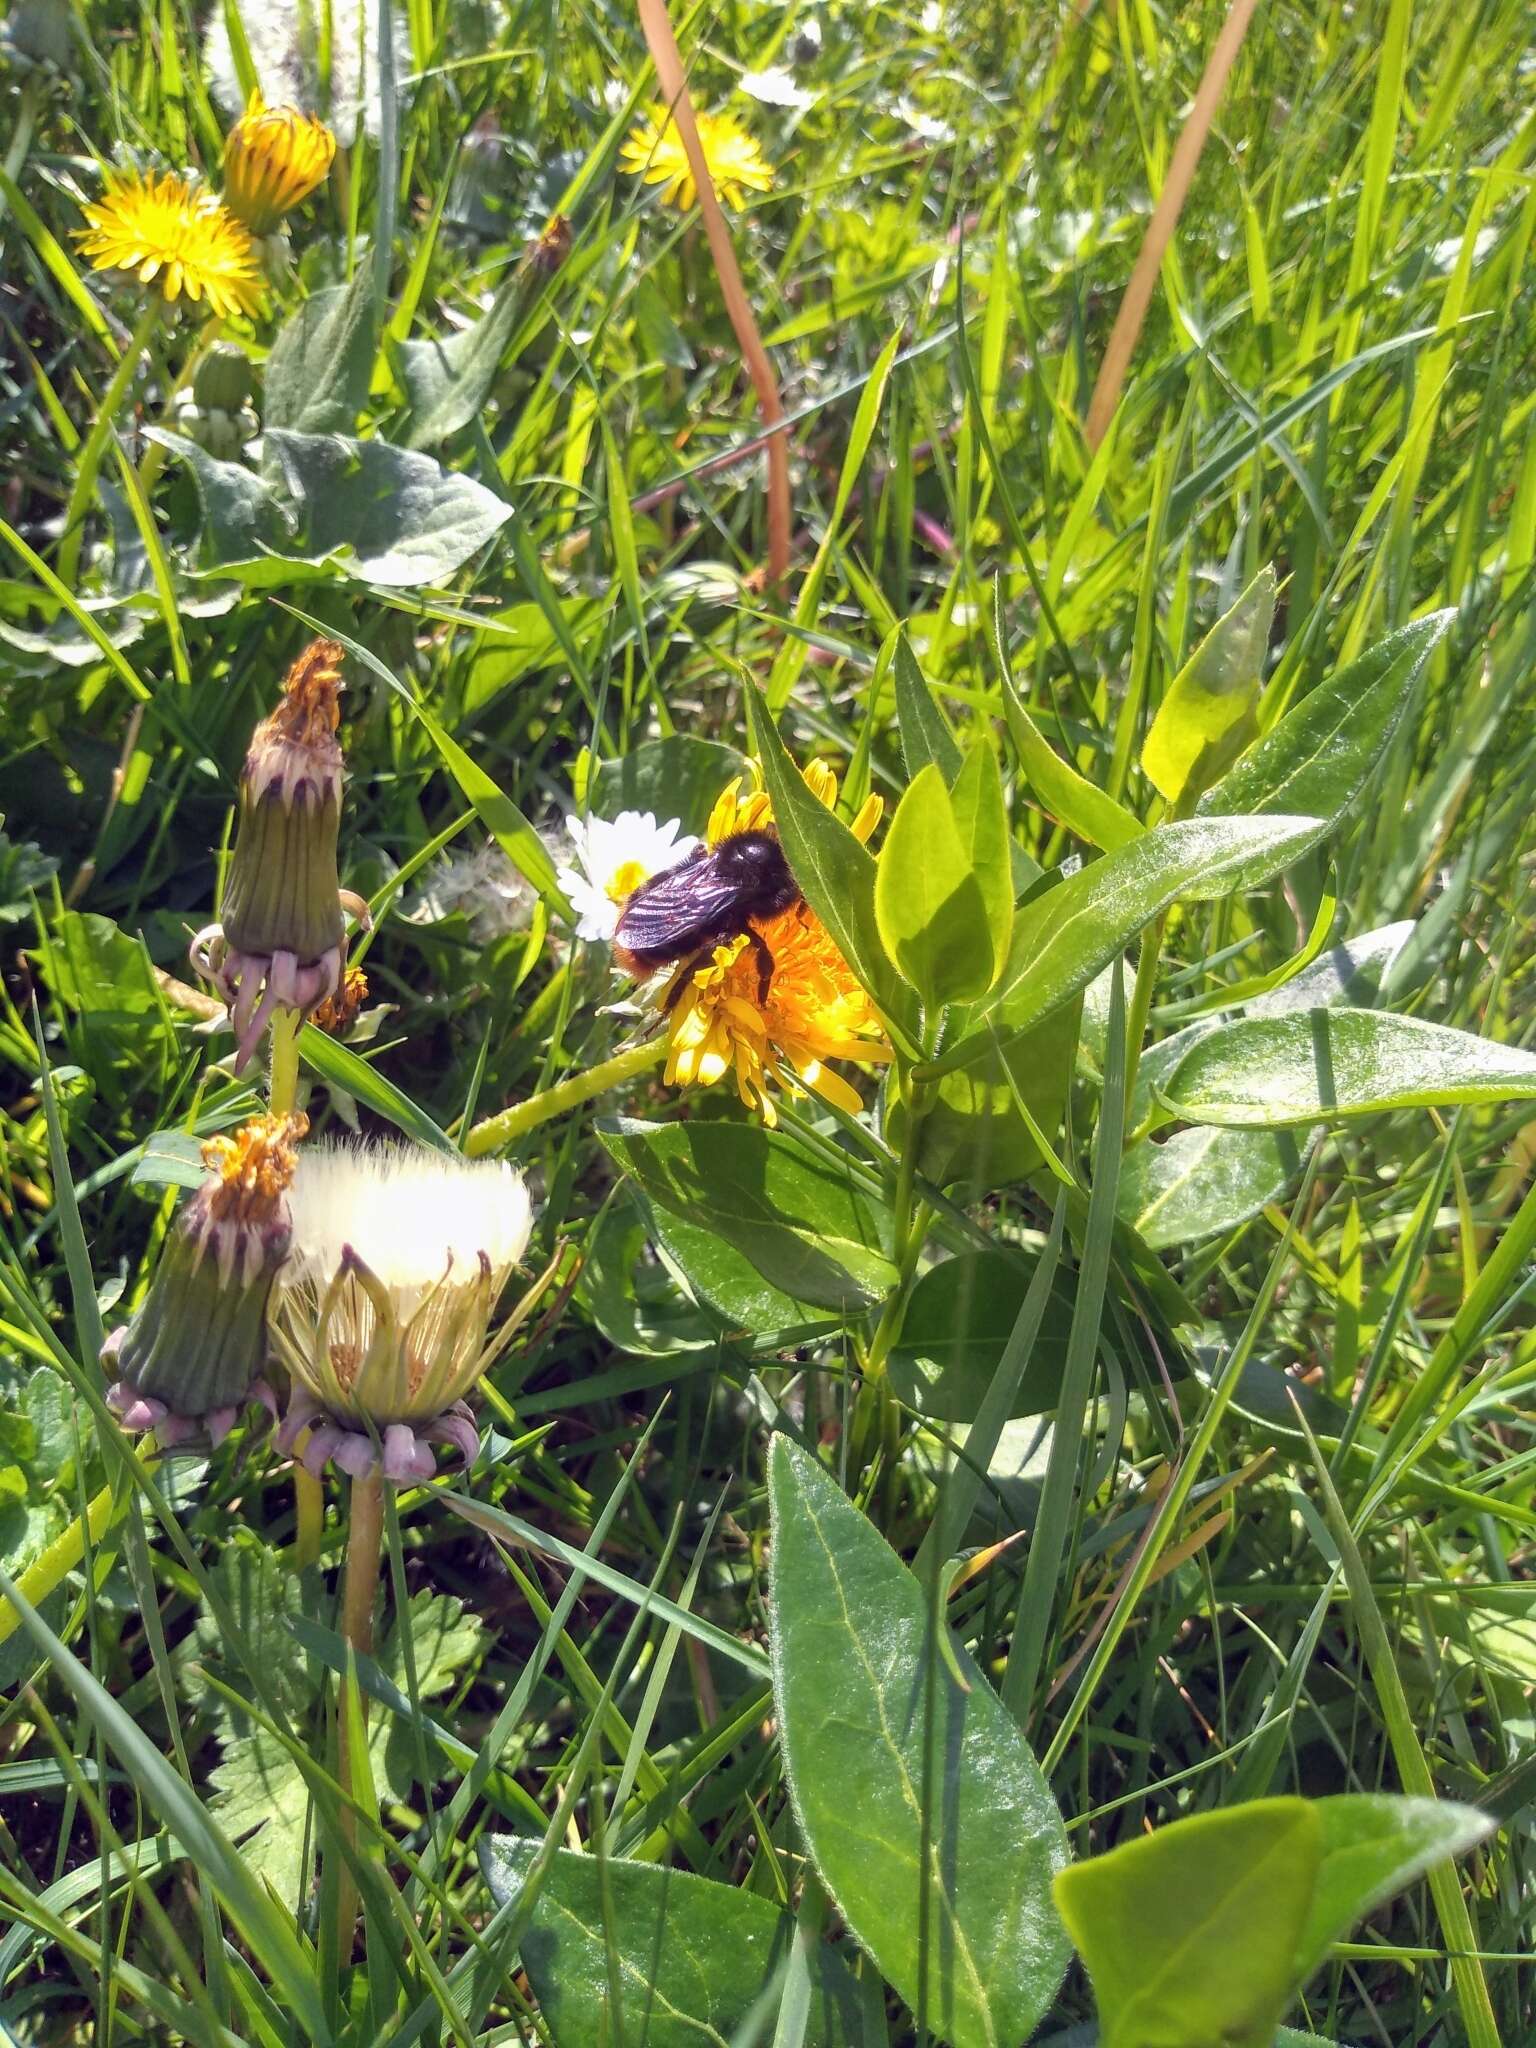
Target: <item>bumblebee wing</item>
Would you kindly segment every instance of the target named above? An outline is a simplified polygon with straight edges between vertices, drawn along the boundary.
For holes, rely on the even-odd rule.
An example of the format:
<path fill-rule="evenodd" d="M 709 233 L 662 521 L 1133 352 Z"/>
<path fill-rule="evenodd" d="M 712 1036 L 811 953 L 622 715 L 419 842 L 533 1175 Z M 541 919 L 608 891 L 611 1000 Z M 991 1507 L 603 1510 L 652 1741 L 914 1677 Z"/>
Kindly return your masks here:
<path fill-rule="evenodd" d="M 740 899 L 739 884 L 721 876 L 707 856 L 699 855 L 657 875 L 637 889 L 624 906 L 615 934 L 615 944 L 639 956 L 675 956 L 701 944 L 729 916 Z"/>

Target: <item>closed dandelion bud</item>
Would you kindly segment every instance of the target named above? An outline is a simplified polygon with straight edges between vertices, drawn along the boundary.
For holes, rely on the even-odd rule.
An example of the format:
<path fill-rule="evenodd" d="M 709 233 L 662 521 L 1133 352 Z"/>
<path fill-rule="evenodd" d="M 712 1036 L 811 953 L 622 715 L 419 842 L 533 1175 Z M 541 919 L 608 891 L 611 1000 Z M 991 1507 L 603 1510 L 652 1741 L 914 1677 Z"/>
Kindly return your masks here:
<path fill-rule="evenodd" d="M 250 401 L 254 390 L 254 372 L 242 349 L 230 343 L 216 343 L 197 369 L 190 389 L 179 394 L 176 403 L 177 428 L 218 460 L 234 460 L 260 430 L 260 421 Z"/>
<path fill-rule="evenodd" d="M 322 121 L 290 105 L 268 107 L 258 89 L 225 140 L 224 163 L 224 206 L 258 238 L 271 237 L 282 223 L 329 175 L 336 148 L 335 137 Z"/>
<path fill-rule="evenodd" d="M 365 925 L 369 916 L 362 900 L 339 889 L 336 854 L 343 780 L 343 758 L 338 739 L 341 647 L 324 639 L 311 644 L 291 667 L 279 706 L 255 730 L 240 783 L 238 830 L 219 923 L 207 928 L 193 941 L 191 958 L 229 1003 L 237 1044 L 237 1071 L 250 1057 L 274 1009 L 289 1009 L 306 1014 L 339 986 L 343 955 L 343 906 L 351 907 Z"/>
<path fill-rule="evenodd" d="M 294 1403 L 278 1437 L 287 1448 L 310 1426 L 304 1461 L 317 1474 L 328 1460 L 357 1478 L 381 1461 L 385 1476 L 398 1482 L 430 1478 L 436 1467 L 429 1440 L 447 1440 L 471 1463 L 479 1440 L 465 1398 L 525 1318 L 543 1281 L 514 1308 L 493 1337 L 489 1329 L 503 1290 L 530 1237 L 531 1207 L 525 1184 L 511 1167 L 496 1161 L 470 1162 L 418 1148 L 324 1145 L 305 1152 L 292 1192 L 293 1238 L 272 1298 L 271 1321 L 277 1349 L 294 1382 Z"/>
<path fill-rule="evenodd" d="M 101 1356 L 118 1373 L 105 1398 L 126 1430 L 153 1430 L 165 1449 L 196 1436 L 217 1444 L 234 1424 L 240 1406 L 253 1395 L 271 1401 L 262 1376 L 267 1354 L 266 1310 L 273 1280 L 288 1249 L 291 1229 L 287 1192 L 295 1167 L 294 1143 L 307 1129 L 303 1117 L 260 1117 L 232 1136 L 215 1138 L 202 1148 L 208 1176 L 173 1224 L 145 1302 L 131 1323 L 108 1340 Z"/>

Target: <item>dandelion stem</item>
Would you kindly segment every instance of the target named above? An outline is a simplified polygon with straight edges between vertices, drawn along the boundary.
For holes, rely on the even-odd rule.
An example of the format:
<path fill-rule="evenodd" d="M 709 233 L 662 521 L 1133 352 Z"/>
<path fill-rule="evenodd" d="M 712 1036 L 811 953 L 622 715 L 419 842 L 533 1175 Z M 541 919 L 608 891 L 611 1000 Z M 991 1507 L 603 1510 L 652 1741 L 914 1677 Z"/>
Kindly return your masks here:
<path fill-rule="evenodd" d="M 477 1158 L 506 1146 L 521 1135 L 608 1090 L 621 1085 L 663 1064 L 668 1047 L 664 1036 L 630 1048 L 558 1084 L 509 1107 L 473 1126 L 465 1140 L 463 1149 L 468 1157 Z"/>
<path fill-rule="evenodd" d="M 75 479 L 65 511 L 57 572 L 62 582 L 73 588 L 83 545 L 85 518 L 94 495 L 101 460 L 132 383 L 148 351 L 149 344 L 165 304 L 157 293 L 150 299 L 118 363 L 98 409 L 96 420 L 81 452 Z"/>
<path fill-rule="evenodd" d="M 299 1064 L 299 1034 L 302 1021 L 297 1011 L 281 1008 L 274 1017 L 270 1037 L 269 1110 L 275 1116 L 290 1114 L 296 1105 Z M 292 1465 L 295 1500 L 295 1531 L 291 1565 L 299 1572 L 318 1562 L 324 1530 L 324 1503 L 321 1482 L 296 1456 Z"/>
<path fill-rule="evenodd" d="M 357 1656 L 371 1656 L 373 1645 L 373 1617 L 380 1577 L 384 1512 L 384 1480 L 378 1471 L 351 1483 L 342 1616 L 342 1637 Z M 350 1959 L 357 1921 L 358 1895 L 350 1869 L 344 1866 L 340 1873 L 337 1895 L 338 1954 L 344 1967 Z M 339 1717 L 339 1779 L 344 1792 L 352 1793 L 352 1759 L 348 1716 L 344 1708 Z M 356 1847 L 356 1818 L 349 1807 L 343 1806 L 340 1818 L 342 1835 L 349 1850 Z M 358 1718 L 366 1726 L 367 1695 L 359 1693 Z"/>

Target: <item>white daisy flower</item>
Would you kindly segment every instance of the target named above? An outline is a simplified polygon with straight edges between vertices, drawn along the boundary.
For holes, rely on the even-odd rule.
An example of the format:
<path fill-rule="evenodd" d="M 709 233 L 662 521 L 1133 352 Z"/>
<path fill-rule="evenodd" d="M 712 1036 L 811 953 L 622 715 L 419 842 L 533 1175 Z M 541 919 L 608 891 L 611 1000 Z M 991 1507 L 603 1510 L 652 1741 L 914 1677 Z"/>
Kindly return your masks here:
<path fill-rule="evenodd" d="M 318 1472 L 329 1458 L 354 1477 L 374 1469 L 380 1438 L 385 1476 L 402 1481 L 431 1477 L 435 1465 L 428 1439 L 448 1440 L 472 1463 L 479 1441 L 465 1398 L 531 1309 L 541 1280 L 491 1338 L 488 1327 L 508 1277 L 527 1247 L 533 1221 L 529 1196 L 521 1176 L 503 1161 L 468 1161 L 418 1147 L 321 1144 L 301 1151 L 290 1195 L 291 1242 L 273 1291 L 270 1322 L 280 1353 L 294 1380 L 294 1402 L 278 1439 L 288 1449 L 309 1426 L 304 1462 Z"/>
<path fill-rule="evenodd" d="M 659 823 L 652 813 L 625 810 L 613 819 L 567 817 L 566 824 L 575 849 L 576 864 L 559 867 L 558 880 L 578 915 L 577 936 L 590 941 L 611 941 L 624 902 L 642 882 L 677 865 L 700 844 L 693 835 L 682 835 L 679 819 Z"/>

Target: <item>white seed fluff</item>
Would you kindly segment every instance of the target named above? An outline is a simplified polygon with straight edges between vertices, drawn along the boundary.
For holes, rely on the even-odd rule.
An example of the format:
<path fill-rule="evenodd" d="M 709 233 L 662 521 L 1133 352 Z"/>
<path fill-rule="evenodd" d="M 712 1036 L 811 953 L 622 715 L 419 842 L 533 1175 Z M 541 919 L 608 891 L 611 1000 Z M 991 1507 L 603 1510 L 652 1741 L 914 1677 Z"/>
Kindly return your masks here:
<path fill-rule="evenodd" d="M 483 1254 L 500 1282 L 523 1255 L 532 1229 L 531 1201 L 521 1175 L 503 1161 L 461 1161 L 420 1146 L 322 1143 L 300 1148 L 298 1167 L 289 1194 L 293 1233 L 283 1282 L 311 1281 L 322 1288 L 338 1269 L 347 1246 L 391 1289 L 429 1288 L 450 1273 L 455 1281 L 471 1281 Z"/>

